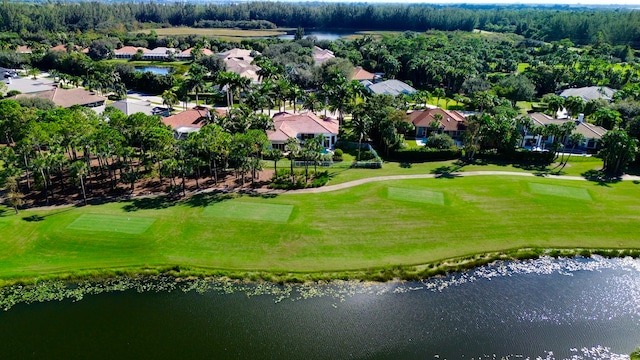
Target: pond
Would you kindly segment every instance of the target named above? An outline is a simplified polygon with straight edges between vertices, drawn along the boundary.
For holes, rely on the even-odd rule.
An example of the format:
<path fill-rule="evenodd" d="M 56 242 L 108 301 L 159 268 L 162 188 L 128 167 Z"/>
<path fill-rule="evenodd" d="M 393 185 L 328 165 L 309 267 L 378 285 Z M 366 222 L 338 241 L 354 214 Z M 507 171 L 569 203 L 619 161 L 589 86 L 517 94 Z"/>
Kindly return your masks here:
<path fill-rule="evenodd" d="M 544 258 L 522 262 L 506 262 L 444 277 L 417 282 L 368 283 L 334 282 L 330 284 L 285 286 L 267 284 L 191 283 L 187 281 L 158 290 L 149 284 L 114 287 L 121 290 L 86 296 L 76 303 L 70 300 L 16 305 L 0 314 L 0 359 L 73 359 L 80 358 L 157 359 L 435 359 L 629 359 L 626 355 L 640 345 L 640 261 L 631 259 L 558 259 Z"/>
<path fill-rule="evenodd" d="M 135 66 L 133 71 L 140 72 L 150 72 L 157 75 L 168 75 L 172 70 L 172 68 L 168 67 L 147 66 Z"/>
<path fill-rule="evenodd" d="M 343 37 L 355 34 L 354 32 L 337 33 L 335 32 L 311 31 L 303 36 L 315 36 L 319 40 L 327 40 L 334 41 L 342 37 Z M 278 36 L 279 39 L 288 40 L 293 40 L 295 35 L 291 34 L 289 35 L 282 35 Z"/>

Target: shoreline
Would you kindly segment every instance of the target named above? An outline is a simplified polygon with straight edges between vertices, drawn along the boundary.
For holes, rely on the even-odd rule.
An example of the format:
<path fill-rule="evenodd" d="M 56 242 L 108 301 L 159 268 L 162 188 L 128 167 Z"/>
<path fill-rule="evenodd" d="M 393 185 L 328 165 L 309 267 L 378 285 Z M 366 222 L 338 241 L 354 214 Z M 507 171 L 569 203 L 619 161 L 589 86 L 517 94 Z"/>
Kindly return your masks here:
<path fill-rule="evenodd" d="M 500 261 L 522 261 L 544 257 L 560 258 L 589 257 L 595 255 L 607 258 L 640 258 L 640 248 L 522 248 L 476 254 L 448 259 L 444 259 L 429 263 L 409 265 L 390 265 L 382 267 L 362 269 L 314 272 L 294 272 L 283 270 L 233 270 L 198 267 L 186 267 L 179 264 L 117 268 L 99 268 L 68 272 L 52 273 L 33 276 L 6 278 L 0 278 L 0 290 L 16 286 L 34 286 L 45 281 L 100 281 L 126 277 L 130 278 L 145 277 L 153 278 L 167 276 L 178 282 L 185 279 L 223 279 L 246 282 L 265 282 L 282 285 L 340 281 L 354 281 L 382 283 L 396 281 L 418 281 L 474 269 Z"/>

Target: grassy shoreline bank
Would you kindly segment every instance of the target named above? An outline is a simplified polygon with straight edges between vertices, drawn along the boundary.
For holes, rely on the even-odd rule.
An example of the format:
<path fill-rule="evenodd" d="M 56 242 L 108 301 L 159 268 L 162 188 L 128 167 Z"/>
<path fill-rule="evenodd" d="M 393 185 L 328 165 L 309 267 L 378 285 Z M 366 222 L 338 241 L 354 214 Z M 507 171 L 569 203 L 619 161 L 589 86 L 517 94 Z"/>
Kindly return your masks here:
<path fill-rule="evenodd" d="M 428 263 L 413 265 L 398 265 L 364 269 L 320 272 L 295 272 L 271 270 L 244 271 L 193 267 L 176 265 L 97 269 L 87 269 L 74 272 L 53 273 L 35 277 L 0 279 L 0 288 L 15 286 L 27 286 L 49 281 L 97 281 L 122 277 L 136 278 L 141 277 L 155 278 L 166 275 L 178 281 L 182 279 L 223 279 L 238 281 L 258 282 L 262 281 L 278 284 L 293 284 L 336 281 L 337 280 L 371 282 L 418 281 L 449 274 L 467 271 L 501 261 L 522 261 L 540 258 L 545 256 L 555 258 L 568 258 L 581 257 L 588 258 L 594 255 L 610 258 L 619 258 L 630 257 L 635 259 L 640 258 L 640 248 L 613 249 L 597 248 L 592 249 L 582 248 L 552 248 L 548 249 L 536 248 L 522 248 L 498 252 L 482 253 Z"/>

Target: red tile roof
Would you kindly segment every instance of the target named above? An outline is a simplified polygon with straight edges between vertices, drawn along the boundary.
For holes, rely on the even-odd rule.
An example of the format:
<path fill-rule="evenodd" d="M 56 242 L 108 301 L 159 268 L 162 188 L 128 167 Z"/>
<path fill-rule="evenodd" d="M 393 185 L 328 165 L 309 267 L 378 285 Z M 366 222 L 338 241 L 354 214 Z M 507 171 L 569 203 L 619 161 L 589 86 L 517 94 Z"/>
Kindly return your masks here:
<path fill-rule="evenodd" d="M 321 119 L 311 112 L 307 112 L 299 114 L 294 114 L 283 112 L 273 116 L 275 130 L 266 132 L 270 141 L 285 141 L 289 138 L 296 137 L 300 134 L 332 134 L 337 135 L 339 131 L 339 125 L 337 120 L 331 118 Z"/>
<path fill-rule="evenodd" d="M 125 46 L 121 48 L 114 50 L 114 53 L 117 54 L 133 54 L 137 53 L 138 49 L 142 50 L 144 54 L 144 52 L 148 52 L 150 50 L 149 49 L 142 47 Z"/>
<path fill-rule="evenodd" d="M 185 127 L 200 128 L 205 125 L 207 117 L 209 116 L 209 112 L 211 109 L 201 106 L 196 106 L 196 107 L 162 119 L 163 123 L 170 126 L 174 130 L 180 127 Z"/>
<path fill-rule="evenodd" d="M 417 127 L 429 127 L 432 122 L 436 120 L 434 115 L 438 114 L 442 117 L 439 121 L 441 125 L 441 129 L 445 131 L 454 131 L 461 130 L 461 126 L 464 126 L 465 118 L 464 116 L 456 111 L 446 110 L 439 108 L 432 108 L 434 109 L 422 110 L 418 110 L 414 111 L 409 114 L 409 120 Z"/>
<path fill-rule="evenodd" d="M 375 76 L 374 74 L 367 71 L 362 68 L 362 67 L 359 66 L 354 68 L 354 70 L 353 74 L 351 78 L 353 80 L 373 80 Z"/>

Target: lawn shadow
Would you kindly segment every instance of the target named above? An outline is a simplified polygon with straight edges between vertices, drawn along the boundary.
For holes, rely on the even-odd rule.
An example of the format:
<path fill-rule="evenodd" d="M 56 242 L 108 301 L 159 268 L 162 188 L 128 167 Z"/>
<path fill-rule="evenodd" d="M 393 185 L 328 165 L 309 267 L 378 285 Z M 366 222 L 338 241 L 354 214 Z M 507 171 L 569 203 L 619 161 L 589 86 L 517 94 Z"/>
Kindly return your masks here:
<path fill-rule="evenodd" d="M 431 174 L 437 174 L 436 178 L 453 178 L 460 177 L 460 175 L 454 173 L 459 171 L 467 164 L 459 160 L 450 165 L 446 165 L 438 167 L 430 171 Z"/>
<path fill-rule="evenodd" d="M 45 220 L 45 217 L 40 215 L 32 215 L 30 216 L 25 217 L 21 218 L 25 221 L 30 222 L 39 222 Z"/>
<path fill-rule="evenodd" d="M 600 170 L 596 170 L 592 169 L 585 172 L 581 174 L 586 180 L 594 182 L 601 186 L 605 186 L 607 187 L 614 183 L 620 182 L 621 178 L 616 176 L 614 177 L 608 175 Z"/>
<path fill-rule="evenodd" d="M 4 217 L 9 216 L 9 210 L 7 209 L 0 209 L 0 217 Z"/>
<path fill-rule="evenodd" d="M 235 198 L 237 196 L 233 193 L 231 193 L 224 191 L 215 191 L 215 192 L 199 194 L 193 196 L 183 201 L 183 203 L 191 207 L 204 207 L 227 200 Z"/>
<path fill-rule="evenodd" d="M 128 204 L 122 207 L 125 212 L 133 212 L 141 210 L 164 209 L 169 208 L 167 207 L 175 206 L 177 202 L 172 198 L 164 196 L 157 197 L 139 198 L 131 200 L 127 200 Z"/>

